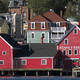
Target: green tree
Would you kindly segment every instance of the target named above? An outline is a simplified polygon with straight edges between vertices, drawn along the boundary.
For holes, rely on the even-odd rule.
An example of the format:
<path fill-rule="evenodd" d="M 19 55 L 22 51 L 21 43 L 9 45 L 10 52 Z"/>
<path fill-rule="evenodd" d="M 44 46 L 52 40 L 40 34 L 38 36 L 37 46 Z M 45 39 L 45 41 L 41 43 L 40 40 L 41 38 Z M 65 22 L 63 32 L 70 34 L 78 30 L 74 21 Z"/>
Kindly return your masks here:
<path fill-rule="evenodd" d="M 77 0 L 73 0 L 69 1 L 66 7 L 65 16 L 64 14 L 65 18 L 67 17 L 71 17 L 71 16 L 76 18 L 79 19 L 80 19 L 80 5 L 79 7 L 80 3 L 80 0 L 75 1 Z"/>
<path fill-rule="evenodd" d="M 29 0 L 28 3 L 28 7 L 33 9 L 33 11 L 37 14 L 41 14 L 47 11 L 49 11 L 49 9 L 53 9 L 55 12 L 60 13 L 60 10 L 64 11 L 65 7 L 66 3 L 67 5 L 68 0 Z"/>
<path fill-rule="evenodd" d="M 5 0 L 0 0 L 0 13 L 3 13 L 8 11 L 8 0 L 3 1 Z"/>

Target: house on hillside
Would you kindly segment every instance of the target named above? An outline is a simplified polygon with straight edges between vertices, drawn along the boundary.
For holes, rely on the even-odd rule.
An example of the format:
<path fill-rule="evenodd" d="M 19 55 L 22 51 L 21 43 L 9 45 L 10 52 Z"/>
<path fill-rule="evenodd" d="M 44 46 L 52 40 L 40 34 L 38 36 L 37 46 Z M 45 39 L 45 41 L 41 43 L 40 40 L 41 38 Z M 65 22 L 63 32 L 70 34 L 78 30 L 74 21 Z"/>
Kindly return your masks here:
<path fill-rule="evenodd" d="M 55 64 L 56 62 L 55 67 L 62 67 L 68 69 L 72 69 L 74 67 L 80 66 L 80 26 L 75 25 L 77 26 L 72 27 L 68 32 L 61 40 L 58 44 L 57 47 L 58 52 L 55 58 Z"/>
<path fill-rule="evenodd" d="M 10 33 L 10 29 L 8 24 L 7 21 L 1 18 L 0 19 L 0 33 L 9 34 L 10 34 L 9 31 Z"/>
<path fill-rule="evenodd" d="M 57 51 L 56 46 L 53 42 L 53 44 L 47 43 L 43 44 L 37 43 L 33 43 L 35 44 L 29 44 L 29 54 L 31 55 L 27 56 L 26 55 L 25 57 L 23 52 L 22 55 L 18 55 L 17 53 L 14 62 L 15 60 L 15 67 L 14 65 L 15 69 L 17 68 L 20 69 L 32 69 L 30 70 L 37 69 L 53 69 L 54 67 L 54 56 L 55 56 Z"/>
<path fill-rule="evenodd" d="M 49 43 L 49 30 L 50 32 L 49 25 L 49 21 L 47 19 L 40 15 L 39 15 L 35 17 L 30 20 L 29 20 L 28 24 L 27 35 L 27 43 Z"/>
<path fill-rule="evenodd" d="M 17 43 L 17 42 L 12 39 L 9 35 L 5 34 L 0 34 L 0 69 L 10 69 L 8 70 L 13 69 L 14 62 L 14 58 L 15 54 L 17 54 L 20 49 L 20 47 Z"/>
<path fill-rule="evenodd" d="M 22 39 L 24 40 L 25 37 L 26 35 L 26 31 L 25 28 L 28 29 L 25 26 L 26 25 L 28 20 L 30 20 L 32 18 L 32 13 L 34 12 L 32 11 L 33 10 L 27 7 L 27 3 L 29 2 L 27 0 L 11 0 L 9 2 L 8 10 L 12 17 L 12 22 L 13 22 L 12 27 L 13 27 L 12 32 L 13 32 L 12 36 L 15 37 L 15 33 L 19 33 L 19 32 L 17 32 L 17 31 L 20 31 L 20 35 L 17 34 L 16 38 L 19 40 L 21 40 L 18 38 L 19 37 L 21 36 Z M 17 23 L 18 22 L 18 20 L 16 21 L 17 18 L 19 18 L 19 21 L 21 22 Z M 19 27 L 17 25 L 19 25 Z M 17 14 L 15 15 L 15 14 Z M 17 31 L 16 30 L 17 29 Z M 20 28 L 20 29 L 19 28 Z M 19 30 L 18 30 L 19 29 Z M 18 36 L 18 37 L 17 36 Z"/>
<path fill-rule="evenodd" d="M 43 15 L 46 19 L 50 21 L 49 25 L 50 29 L 50 36 L 51 40 L 50 41 L 51 43 L 58 42 L 59 42 L 59 41 L 65 34 L 65 32 L 68 28 L 67 21 L 61 17 L 53 11 L 50 11 L 43 14 Z"/>

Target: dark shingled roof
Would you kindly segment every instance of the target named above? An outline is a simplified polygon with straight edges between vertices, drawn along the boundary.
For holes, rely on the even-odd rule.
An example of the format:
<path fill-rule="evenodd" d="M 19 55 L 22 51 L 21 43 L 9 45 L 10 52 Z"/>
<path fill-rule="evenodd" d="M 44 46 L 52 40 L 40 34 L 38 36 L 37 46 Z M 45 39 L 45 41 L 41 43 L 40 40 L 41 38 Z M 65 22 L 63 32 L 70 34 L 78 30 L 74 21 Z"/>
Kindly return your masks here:
<path fill-rule="evenodd" d="M 10 35 L 6 34 L 0 34 L 1 37 L 5 40 L 14 48 L 20 48 L 20 45 L 18 44 L 17 43 Z"/>
<path fill-rule="evenodd" d="M 18 54 L 17 53 L 15 57 L 54 57 L 55 56 L 57 51 L 56 44 L 52 43 L 54 44 L 48 43 L 43 44 L 37 43 L 30 43 L 32 44 L 25 45 L 24 48 L 21 53 Z M 23 50 L 24 50 L 24 51 L 23 52 Z"/>
<path fill-rule="evenodd" d="M 54 57 L 56 55 L 57 49 L 55 44 L 47 43 L 43 44 L 39 44 L 35 43 L 37 44 L 30 44 L 31 49 L 32 47 L 33 54 L 29 57 Z"/>

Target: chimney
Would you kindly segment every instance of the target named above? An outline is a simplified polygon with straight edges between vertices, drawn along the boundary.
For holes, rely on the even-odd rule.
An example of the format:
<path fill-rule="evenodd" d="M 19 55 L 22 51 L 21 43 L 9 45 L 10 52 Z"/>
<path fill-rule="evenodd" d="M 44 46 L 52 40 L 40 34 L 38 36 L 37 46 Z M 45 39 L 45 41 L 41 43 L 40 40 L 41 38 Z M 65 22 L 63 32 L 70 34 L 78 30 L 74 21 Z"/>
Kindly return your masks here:
<path fill-rule="evenodd" d="M 63 17 L 63 11 L 61 9 L 60 14 L 60 16 Z"/>

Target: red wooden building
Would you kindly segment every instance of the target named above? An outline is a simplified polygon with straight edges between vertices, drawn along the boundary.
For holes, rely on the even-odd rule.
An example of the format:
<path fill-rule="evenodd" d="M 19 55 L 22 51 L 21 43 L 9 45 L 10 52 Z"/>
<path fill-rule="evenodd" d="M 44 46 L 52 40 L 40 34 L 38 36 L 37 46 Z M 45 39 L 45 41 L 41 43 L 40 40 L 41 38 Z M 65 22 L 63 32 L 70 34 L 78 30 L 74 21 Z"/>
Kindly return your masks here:
<path fill-rule="evenodd" d="M 80 26 L 75 26 L 71 28 L 68 32 L 62 39 L 58 44 L 57 48 L 58 52 L 54 60 L 55 64 L 55 67 L 62 67 L 68 69 L 72 69 L 74 67 L 80 66 Z"/>
<path fill-rule="evenodd" d="M 15 63 L 15 68 L 26 69 L 53 69 L 53 64 L 54 66 L 53 61 L 53 59 L 56 54 L 57 49 L 56 51 L 56 45 L 54 44 L 44 43 L 46 44 L 42 44 L 36 43 L 38 44 L 33 43 L 35 44 L 30 44 L 29 47 L 29 52 L 30 56 L 24 56 L 23 52 L 21 57 L 21 55 L 16 55 L 15 61 L 16 65 Z"/>
<path fill-rule="evenodd" d="M 5 34 L 0 34 L 0 69 L 13 69 L 13 60 L 15 52 L 17 52 L 17 51 L 19 48 L 19 46 L 9 35 Z"/>

